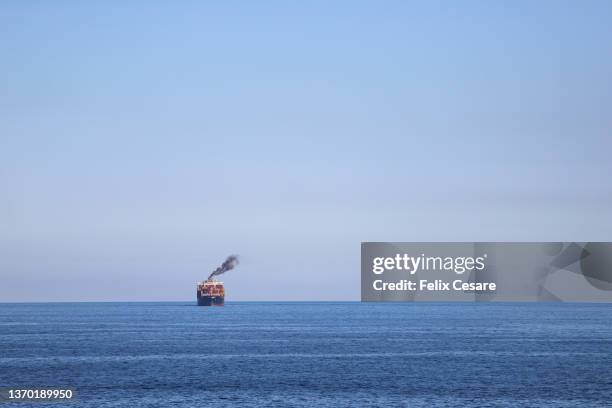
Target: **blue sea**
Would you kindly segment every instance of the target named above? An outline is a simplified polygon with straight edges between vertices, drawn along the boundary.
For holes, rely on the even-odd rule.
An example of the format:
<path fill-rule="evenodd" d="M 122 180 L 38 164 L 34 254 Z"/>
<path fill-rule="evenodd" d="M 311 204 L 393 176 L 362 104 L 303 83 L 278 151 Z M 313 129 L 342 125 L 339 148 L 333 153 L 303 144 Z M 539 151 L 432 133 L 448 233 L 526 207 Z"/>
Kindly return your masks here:
<path fill-rule="evenodd" d="M 247 302 L 227 303 L 225 307 L 196 307 L 192 302 L 178 303 L 100 303 L 0 304 L 0 387 L 71 387 L 77 389 L 77 399 L 61 406 L 96 407 L 239 407 L 274 406 L 317 407 L 395 406 L 414 407 L 593 407 L 612 406 L 612 305 L 578 304 L 423 303 Z M 22 407 L 59 404 L 22 402 L 7 405 Z"/>

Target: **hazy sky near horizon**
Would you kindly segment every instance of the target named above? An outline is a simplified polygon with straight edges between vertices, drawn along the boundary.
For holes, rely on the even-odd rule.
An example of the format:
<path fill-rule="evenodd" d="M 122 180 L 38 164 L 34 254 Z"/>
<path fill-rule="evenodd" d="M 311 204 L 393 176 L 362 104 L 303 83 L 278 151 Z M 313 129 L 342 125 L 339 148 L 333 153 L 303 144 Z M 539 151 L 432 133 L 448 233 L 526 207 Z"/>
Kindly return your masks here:
<path fill-rule="evenodd" d="M 359 300 L 360 241 L 520 240 L 588 241 L 612 239 L 612 3 L 606 1 L 318 2 L 76 2 L 6 1 L 0 7 L 0 302 L 23 301 L 138 300 L 194 300 L 196 280 L 203 279 L 231 253 L 241 254 L 242 265 L 224 276 L 229 300 Z"/>

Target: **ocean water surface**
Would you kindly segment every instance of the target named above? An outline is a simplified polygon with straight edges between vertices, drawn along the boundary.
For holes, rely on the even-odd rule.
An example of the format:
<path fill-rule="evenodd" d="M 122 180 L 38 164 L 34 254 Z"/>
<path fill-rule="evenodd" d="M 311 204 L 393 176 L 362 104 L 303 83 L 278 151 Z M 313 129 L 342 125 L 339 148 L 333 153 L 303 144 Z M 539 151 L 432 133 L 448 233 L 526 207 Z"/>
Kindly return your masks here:
<path fill-rule="evenodd" d="M 0 387 L 71 387 L 77 390 L 78 398 L 61 406 L 89 407 L 310 406 L 500 407 L 528 406 L 533 407 L 593 407 L 612 406 L 612 305 L 592 304 L 409 303 L 309 302 L 228 302 L 225 307 L 196 307 L 193 302 L 175 303 L 98 303 L 0 304 Z M 59 404 L 22 402 L 3 405 L 18 407 L 55 406 Z"/>

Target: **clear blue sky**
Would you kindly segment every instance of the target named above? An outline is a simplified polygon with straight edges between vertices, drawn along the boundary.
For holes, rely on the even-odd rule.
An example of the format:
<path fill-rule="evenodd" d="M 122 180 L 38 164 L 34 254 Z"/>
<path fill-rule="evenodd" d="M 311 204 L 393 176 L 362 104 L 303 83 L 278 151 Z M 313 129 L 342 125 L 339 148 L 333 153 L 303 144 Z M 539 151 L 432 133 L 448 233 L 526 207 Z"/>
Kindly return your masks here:
<path fill-rule="evenodd" d="M 242 255 L 242 266 L 224 276 L 229 300 L 358 300 L 360 241 L 491 240 L 612 240 L 612 3 L 607 1 L 409 2 L 152 2 L 4 1 L 0 8 L 0 301 L 145 300 L 194 300 L 195 285 L 231 253 Z"/>

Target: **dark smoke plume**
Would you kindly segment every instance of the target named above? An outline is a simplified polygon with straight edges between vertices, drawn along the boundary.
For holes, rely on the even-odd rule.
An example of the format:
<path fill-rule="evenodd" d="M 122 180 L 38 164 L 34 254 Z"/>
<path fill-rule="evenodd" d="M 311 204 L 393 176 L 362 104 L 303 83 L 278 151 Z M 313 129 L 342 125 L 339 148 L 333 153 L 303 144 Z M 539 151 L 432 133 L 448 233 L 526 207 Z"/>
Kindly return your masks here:
<path fill-rule="evenodd" d="M 238 264 L 239 263 L 238 258 L 236 255 L 230 255 L 222 264 L 222 265 L 212 272 L 208 278 L 209 281 L 213 276 L 216 276 L 224 273 L 235 268 Z"/>

